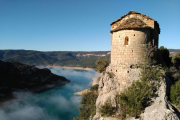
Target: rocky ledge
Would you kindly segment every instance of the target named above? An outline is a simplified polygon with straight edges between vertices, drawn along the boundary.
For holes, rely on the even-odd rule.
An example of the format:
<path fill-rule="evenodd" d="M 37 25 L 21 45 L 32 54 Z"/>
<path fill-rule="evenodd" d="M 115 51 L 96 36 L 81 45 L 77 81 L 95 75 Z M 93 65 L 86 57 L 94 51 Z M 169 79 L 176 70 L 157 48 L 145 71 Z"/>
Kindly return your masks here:
<path fill-rule="evenodd" d="M 46 68 L 42 69 L 36 68 L 35 66 L 31 65 L 27 65 L 16 62 L 6 62 L 0 61 L 0 101 L 3 101 L 11 96 L 13 91 L 25 91 L 36 92 L 40 92 L 53 88 L 57 86 L 66 85 L 64 84 L 71 82 L 65 78 L 66 77 L 56 75 L 52 73 L 51 72 L 50 70 Z"/>
<path fill-rule="evenodd" d="M 153 99 L 153 103 L 149 106 L 145 108 L 144 113 L 141 113 L 140 118 L 136 118 L 132 117 L 130 118 L 126 118 L 126 120 L 180 120 L 180 114 L 179 112 L 168 100 L 167 94 L 169 94 L 171 84 L 172 84 L 171 80 L 165 75 L 164 74 L 160 81 L 160 86 L 158 90 L 157 91 L 157 97 Z M 96 101 L 96 114 L 93 118 L 93 120 L 119 120 L 121 119 L 116 116 L 112 117 L 113 116 L 108 117 L 104 117 L 99 113 L 99 109 L 101 105 L 104 105 L 107 100 L 108 100 L 110 104 L 114 107 L 117 107 L 118 105 L 118 104 L 115 98 L 119 91 L 118 82 L 117 84 L 118 78 L 115 77 L 111 78 L 108 73 L 103 73 L 105 74 L 101 74 L 101 77 L 99 83 L 98 93 L 99 93 L 98 97 Z M 107 67 L 106 71 L 109 72 Z M 117 113 L 118 115 L 118 110 Z"/>

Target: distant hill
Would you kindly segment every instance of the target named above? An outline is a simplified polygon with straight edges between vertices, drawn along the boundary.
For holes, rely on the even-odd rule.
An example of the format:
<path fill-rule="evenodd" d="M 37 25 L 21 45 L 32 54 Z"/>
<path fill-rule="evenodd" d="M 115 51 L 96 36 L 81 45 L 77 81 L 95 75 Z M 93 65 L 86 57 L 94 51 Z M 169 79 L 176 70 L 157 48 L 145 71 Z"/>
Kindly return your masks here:
<path fill-rule="evenodd" d="M 25 64 L 36 65 L 52 65 L 67 66 L 78 67 L 76 66 L 83 67 L 87 67 L 94 68 L 95 66 L 95 62 L 99 57 L 102 59 L 110 59 L 110 51 L 103 51 L 87 52 L 83 52 L 65 51 L 59 51 L 45 52 L 29 50 L 0 50 L 0 60 L 7 62 L 12 61 L 20 62 Z"/>
<path fill-rule="evenodd" d="M 171 52 L 180 52 L 180 49 L 168 49 L 170 53 Z"/>
<path fill-rule="evenodd" d="M 18 62 L 4 62 L 0 60 L 0 74 L 1 78 L 0 83 L 0 101 L 5 100 L 9 96 L 11 96 L 14 91 L 21 91 L 40 92 L 44 91 L 48 89 L 54 88 L 54 87 L 63 85 L 70 82 L 70 81 L 65 78 L 66 77 L 56 75 L 52 73 L 51 72 L 50 70 L 46 68 L 42 69 L 36 68 L 36 67 L 32 65 L 28 65 L 22 64 Z"/>
<path fill-rule="evenodd" d="M 180 52 L 180 49 L 168 49 L 170 53 L 170 56 L 173 56 L 179 52 Z"/>
<path fill-rule="evenodd" d="M 88 52 L 84 51 L 77 51 L 79 52 L 73 51 L 57 51 L 47 52 L 28 50 L 0 50 L 0 60 L 8 62 L 11 61 L 21 62 L 22 63 L 32 65 L 57 65 L 61 66 L 82 67 L 87 67 L 94 68 L 95 66 L 95 62 L 98 58 L 111 60 L 110 59 L 110 51 L 92 51 Z M 168 49 L 170 53 L 171 56 L 175 55 L 176 53 L 180 52 L 180 49 Z"/>

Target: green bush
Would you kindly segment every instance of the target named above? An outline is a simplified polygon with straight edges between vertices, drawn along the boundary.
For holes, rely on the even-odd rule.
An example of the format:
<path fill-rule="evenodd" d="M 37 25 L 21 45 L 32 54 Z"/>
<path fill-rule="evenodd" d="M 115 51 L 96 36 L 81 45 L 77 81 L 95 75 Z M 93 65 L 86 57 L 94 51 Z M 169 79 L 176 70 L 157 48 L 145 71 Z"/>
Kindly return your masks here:
<path fill-rule="evenodd" d="M 98 59 L 95 64 L 96 64 L 95 70 L 100 73 L 101 73 L 107 69 L 105 68 L 109 65 L 109 61 L 107 60 L 102 60 Z"/>
<path fill-rule="evenodd" d="M 124 112 L 123 114 L 131 116 L 135 116 L 135 117 L 142 112 L 143 112 L 144 109 L 149 105 L 150 105 L 151 101 L 151 99 L 154 95 L 152 88 L 148 81 L 134 81 L 131 86 L 126 89 L 125 91 L 118 95 L 117 96 L 117 100 L 120 105 L 122 105 L 119 107 L 123 107 L 120 109 L 125 110 L 122 112 Z"/>
<path fill-rule="evenodd" d="M 73 118 L 73 120 L 87 120 L 91 117 L 95 115 L 96 111 L 96 100 L 98 96 L 97 92 L 89 92 L 87 93 L 82 95 L 82 98 L 80 104 L 81 104 L 83 105 L 79 108 L 80 114 L 79 112 L 79 117 Z"/>
<path fill-rule="evenodd" d="M 108 73 L 110 78 L 112 78 L 116 75 L 112 72 L 110 72 Z"/>
<path fill-rule="evenodd" d="M 163 61 L 166 63 L 167 67 L 170 67 L 171 63 L 172 65 L 171 58 L 169 55 L 171 54 L 169 54 L 169 50 L 166 48 L 163 47 L 165 46 L 162 46 L 158 49 L 160 50 Z"/>
<path fill-rule="evenodd" d="M 174 66 L 179 69 L 180 63 L 180 52 L 176 54 L 172 59 Z"/>
<path fill-rule="evenodd" d="M 177 82 L 180 78 L 180 74 L 179 70 L 175 67 L 170 67 L 170 69 L 166 70 L 166 75 L 170 78 L 173 83 Z"/>
<path fill-rule="evenodd" d="M 173 85 L 171 86 L 170 97 L 171 102 L 176 105 L 179 110 L 180 108 L 180 80 L 178 81 Z"/>
<path fill-rule="evenodd" d="M 102 116 L 111 116 L 116 113 L 116 107 L 111 107 L 113 106 L 109 103 L 107 101 L 104 105 L 100 106 L 99 111 L 100 112 Z"/>
<path fill-rule="evenodd" d="M 89 89 L 92 91 L 98 91 L 98 89 L 99 85 L 97 84 L 93 86 Z"/>

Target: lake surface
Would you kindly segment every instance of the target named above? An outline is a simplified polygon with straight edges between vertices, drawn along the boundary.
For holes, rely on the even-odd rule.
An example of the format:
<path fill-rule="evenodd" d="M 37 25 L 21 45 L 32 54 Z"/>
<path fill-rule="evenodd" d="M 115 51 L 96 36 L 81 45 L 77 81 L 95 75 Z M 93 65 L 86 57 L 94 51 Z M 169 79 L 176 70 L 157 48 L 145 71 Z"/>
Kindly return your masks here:
<path fill-rule="evenodd" d="M 65 77 L 71 81 L 70 83 L 63 86 L 57 87 L 39 94 L 34 94 L 26 92 L 16 92 L 15 91 L 14 96 L 21 100 L 20 101 L 10 104 L 0 109 L 0 120 L 72 120 L 74 116 L 75 117 L 79 115 L 78 107 L 81 105 L 79 104 L 81 97 L 82 96 L 74 95 L 75 92 L 78 92 L 91 87 L 92 85 L 92 78 L 98 75 L 94 70 L 87 71 L 81 70 L 66 69 L 60 68 L 48 68 L 55 74 L 60 75 Z"/>

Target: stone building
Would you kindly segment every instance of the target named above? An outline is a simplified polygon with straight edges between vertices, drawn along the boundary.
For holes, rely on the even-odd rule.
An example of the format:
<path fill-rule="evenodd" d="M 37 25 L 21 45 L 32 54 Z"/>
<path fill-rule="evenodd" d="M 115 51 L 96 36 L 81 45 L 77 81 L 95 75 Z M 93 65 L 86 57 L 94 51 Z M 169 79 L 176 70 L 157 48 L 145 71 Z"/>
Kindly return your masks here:
<path fill-rule="evenodd" d="M 149 42 L 154 46 L 158 46 L 158 39 L 160 32 L 159 24 L 154 20 L 148 16 L 142 14 L 135 11 L 130 11 L 130 12 L 111 23 L 111 32 L 110 30 L 111 36 L 111 64 L 108 71 L 112 71 L 115 74 L 119 81 L 119 88 L 123 88 L 129 85 L 133 81 L 138 79 L 138 76 L 140 72 L 140 70 L 136 67 L 137 63 L 141 61 L 144 50 L 144 45 L 149 43 Z"/>

